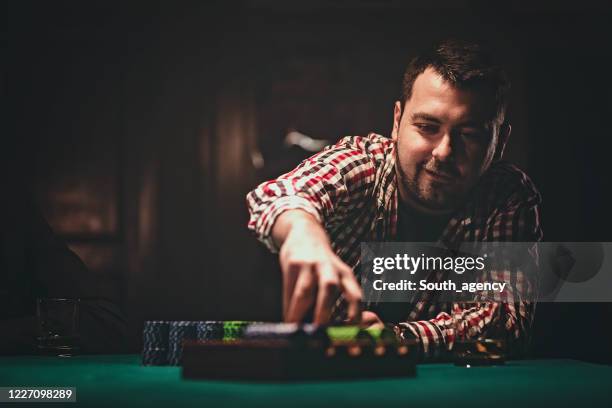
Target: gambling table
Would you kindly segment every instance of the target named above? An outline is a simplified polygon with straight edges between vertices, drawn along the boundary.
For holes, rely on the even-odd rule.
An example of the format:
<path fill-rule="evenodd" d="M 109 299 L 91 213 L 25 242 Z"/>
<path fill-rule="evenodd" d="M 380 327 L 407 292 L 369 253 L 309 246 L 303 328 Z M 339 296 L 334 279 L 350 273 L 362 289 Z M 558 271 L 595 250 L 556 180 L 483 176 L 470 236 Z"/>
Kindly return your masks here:
<path fill-rule="evenodd" d="M 572 360 L 533 360 L 511 361 L 502 366 L 465 368 L 447 364 L 422 364 L 417 366 L 417 376 L 413 378 L 339 381 L 285 382 L 249 382 L 188 380 L 182 379 L 180 366 L 142 366 L 140 355 L 97 355 L 90 356 L 56 357 L 28 356 L 0 358 L 0 386 L 65 386 L 76 387 L 77 405 L 124 407 L 142 406 L 157 407 L 191 406 L 196 407 L 343 407 L 421 407 L 425 406 L 472 407 L 591 406 L 612 406 L 612 366 L 595 364 Z"/>

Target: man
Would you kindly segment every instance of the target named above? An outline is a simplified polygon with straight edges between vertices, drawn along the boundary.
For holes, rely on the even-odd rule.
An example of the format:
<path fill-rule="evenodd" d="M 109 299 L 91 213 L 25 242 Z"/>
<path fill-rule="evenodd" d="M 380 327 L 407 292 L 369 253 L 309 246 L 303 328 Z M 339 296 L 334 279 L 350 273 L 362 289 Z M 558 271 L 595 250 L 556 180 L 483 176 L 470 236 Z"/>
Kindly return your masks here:
<path fill-rule="evenodd" d="M 500 161 L 511 130 L 505 118 L 508 83 L 503 72 L 479 45 L 449 40 L 412 60 L 404 75 L 402 100 L 394 103 L 392 140 L 374 134 L 364 137 L 348 137 L 308 159 L 292 171 L 258 187 L 246 196 L 251 216 L 248 227 L 273 251 L 280 250 L 280 263 L 283 274 L 283 310 L 286 321 L 301 321 L 314 306 L 314 322 L 327 323 L 334 318 L 334 305 L 339 291 L 346 301 L 348 320 L 378 324 L 383 320 L 375 310 L 359 311 L 362 293 L 353 271 L 358 265 L 361 241 L 403 241 L 455 243 L 465 241 L 539 241 L 542 235 L 539 219 L 540 196 L 527 176 L 514 166 Z M 532 318 L 532 305 L 524 301 L 502 303 L 486 302 L 475 305 L 435 304 L 424 297 L 417 301 L 396 320 L 396 331 L 403 337 L 417 337 L 426 355 L 434 355 L 444 349 L 450 349 L 457 338 L 469 338 L 501 331 L 513 339 L 524 341 Z"/>

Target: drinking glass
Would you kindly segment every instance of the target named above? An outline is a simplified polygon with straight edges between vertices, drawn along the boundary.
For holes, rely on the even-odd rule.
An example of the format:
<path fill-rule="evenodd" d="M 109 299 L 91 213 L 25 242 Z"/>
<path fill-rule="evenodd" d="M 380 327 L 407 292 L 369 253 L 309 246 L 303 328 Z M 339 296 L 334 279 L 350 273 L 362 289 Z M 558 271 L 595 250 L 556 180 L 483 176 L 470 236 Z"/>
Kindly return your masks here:
<path fill-rule="evenodd" d="M 38 334 L 37 341 L 38 349 L 41 354 L 68 357 L 78 353 L 80 348 L 79 343 L 80 338 L 79 333 L 79 309 L 80 299 L 58 298 L 37 298 L 37 307 Z"/>

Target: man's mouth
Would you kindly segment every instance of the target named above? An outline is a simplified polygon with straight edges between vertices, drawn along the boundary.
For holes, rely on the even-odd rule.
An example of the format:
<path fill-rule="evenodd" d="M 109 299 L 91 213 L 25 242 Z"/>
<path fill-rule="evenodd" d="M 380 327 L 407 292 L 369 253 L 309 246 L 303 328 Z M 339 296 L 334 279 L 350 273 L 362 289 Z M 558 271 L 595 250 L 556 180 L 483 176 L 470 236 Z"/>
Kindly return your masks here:
<path fill-rule="evenodd" d="M 438 182 L 445 183 L 451 183 L 457 180 L 457 176 L 446 173 L 436 172 L 426 169 L 425 170 L 426 174 L 432 179 Z"/>

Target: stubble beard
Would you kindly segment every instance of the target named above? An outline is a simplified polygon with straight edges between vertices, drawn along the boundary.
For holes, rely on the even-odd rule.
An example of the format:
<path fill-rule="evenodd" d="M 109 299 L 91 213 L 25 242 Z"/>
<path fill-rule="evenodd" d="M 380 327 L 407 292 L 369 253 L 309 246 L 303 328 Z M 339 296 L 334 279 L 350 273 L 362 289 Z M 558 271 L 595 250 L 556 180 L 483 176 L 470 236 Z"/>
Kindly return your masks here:
<path fill-rule="evenodd" d="M 456 208 L 462 200 L 462 196 L 452 189 L 448 189 L 441 185 L 436 186 L 437 183 L 425 181 L 425 169 L 427 162 L 418 163 L 416 167 L 414 177 L 410 177 L 403 169 L 399 160 L 398 150 L 396 145 L 395 153 L 395 157 L 397 173 L 399 177 L 399 182 L 403 187 L 408 199 L 425 208 L 435 211 L 450 211 Z"/>

